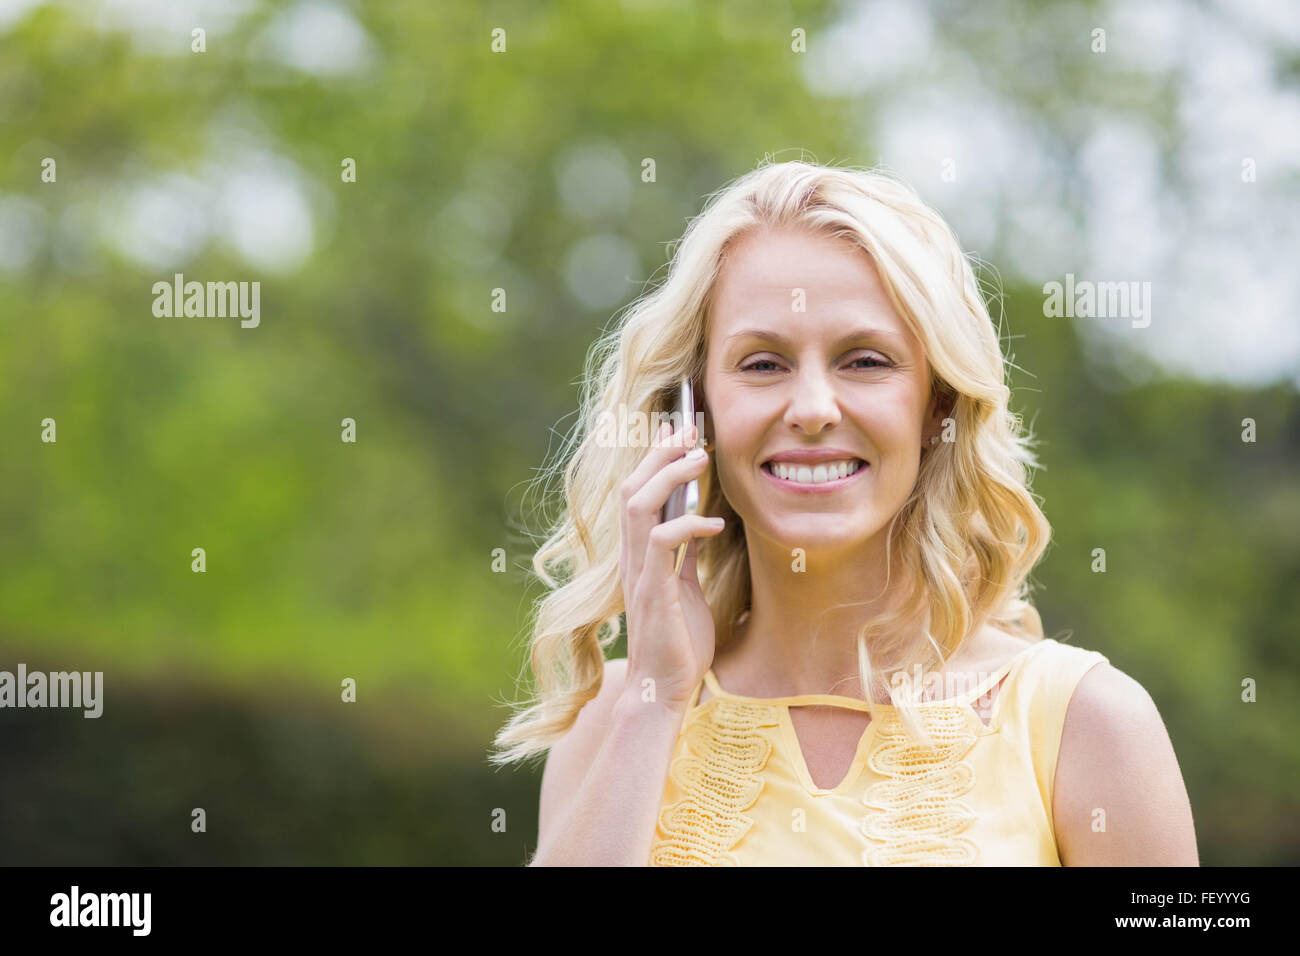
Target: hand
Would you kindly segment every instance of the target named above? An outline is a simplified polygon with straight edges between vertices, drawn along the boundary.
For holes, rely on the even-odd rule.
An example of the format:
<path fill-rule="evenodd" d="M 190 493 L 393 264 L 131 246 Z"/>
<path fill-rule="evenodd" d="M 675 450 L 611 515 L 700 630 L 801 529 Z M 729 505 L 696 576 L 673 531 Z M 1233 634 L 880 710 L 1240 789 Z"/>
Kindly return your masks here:
<path fill-rule="evenodd" d="M 696 686 L 712 662 L 715 649 L 714 619 L 698 582 L 695 538 L 718 534 L 726 526 L 723 519 L 688 514 L 666 522 L 661 521 L 663 507 L 675 488 L 701 475 L 709 467 L 708 453 L 702 448 L 694 458 L 686 453 L 699 436 L 693 424 L 674 434 L 665 422 L 648 455 L 622 485 L 620 570 L 623 584 L 627 626 L 628 660 L 625 689 L 640 696 L 645 678 L 654 680 L 655 702 L 685 712 Z M 683 542 L 690 542 L 679 574 L 674 572 L 676 550 Z"/>

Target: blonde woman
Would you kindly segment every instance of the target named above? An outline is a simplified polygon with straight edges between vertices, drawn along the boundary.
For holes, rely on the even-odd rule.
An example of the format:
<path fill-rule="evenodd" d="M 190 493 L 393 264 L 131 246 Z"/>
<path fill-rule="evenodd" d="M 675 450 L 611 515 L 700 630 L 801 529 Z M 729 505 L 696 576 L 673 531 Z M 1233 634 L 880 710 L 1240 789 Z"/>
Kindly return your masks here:
<path fill-rule="evenodd" d="M 765 164 L 718 193 L 685 233 L 663 284 L 636 303 L 592 351 L 579 424 L 563 454 L 564 509 L 533 563 L 551 589 L 538 608 L 530 655 L 537 693 L 501 730 L 493 760 L 504 765 L 549 750 L 542 782 L 537 865 L 1198 865 L 1190 804 L 1168 733 L 1148 693 L 1099 653 L 1045 638 L 1025 580 L 1047 545 L 1051 528 L 1026 486 L 1034 457 L 1009 400 L 999 339 L 974 273 L 949 226 L 906 185 L 880 172 L 789 162 Z M 609 422 L 651 421 L 672 410 L 680 377 L 693 380 L 704 426 L 597 437 Z M 661 509 L 675 487 L 709 473 L 703 513 L 661 522 Z M 628 658 L 605 660 L 623 625 Z M 686 561 L 674 574 L 674 553 L 688 543 Z"/>

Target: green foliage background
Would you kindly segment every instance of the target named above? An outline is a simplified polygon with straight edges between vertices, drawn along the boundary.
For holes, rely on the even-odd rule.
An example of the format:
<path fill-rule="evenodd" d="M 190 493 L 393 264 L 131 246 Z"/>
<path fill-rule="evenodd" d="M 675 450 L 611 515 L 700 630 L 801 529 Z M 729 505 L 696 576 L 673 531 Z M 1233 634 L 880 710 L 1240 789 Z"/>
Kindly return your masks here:
<path fill-rule="evenodd" d="M 0 711 L 0 863 L 520 863 L 535 845 L 538 768 L 493 772 L 484 757 L 522 672 L 530 600 L 524 486 L 571 421 L 585 350 L 618 308 L 584 309 L 564 283 L 565 250 L 593 231 L 617 233 L 636 250 L 644 271 L 628 278 L 626 302 L 637 296 L 707 195 L 770 153 L 802 149 L 821 161 L 873 164 L 868 121 L 880 102 L 810 95 L 788 41 L 794 25 L 814 36 L 836 13 L 828 4 L 453 4 L 410 1 L 353 7 L 379 54 L 364 76 L 314 76 L 254 55 L 256 37 L 283 5 L 261 5 L 195 55 L 181 29 L 170 52 L 139 49 L 127 33 L 97 30 L 77 7 L 37 7 L 0 36 L 0 192 L 37 202 L 49 219 L 103 202 L 134 177 L 196 171 L 203 158 L 237 162 L 204 133 L 217 114 L 244 115 L 309 184 L 316 233 L 306 262 L 287 273 L 263 272 L 217 242 L 169 268 L 144 268 L 97 239 L 82 269 L 68 269 L 44 242 L 24 269 L 0 274 L 0 668 L 104 670 L 105 716 L 87 721 L 76 711 Z M 1046 467 L 1035 482 L 1056 537 L 1036 577 L 1046 630 L 1102 652 L 1150 690 L 1167 722 L 1188 784 L 1204 864 L 1275 864 L 1300 862 L 1297 651 L 1300 410 L 1293 388 L 1246 389 L 1170 380 L 1118 391 L 1092 380 L 1070 322 L 1042 318 L 1040 287 L 1004 287 L 1018 407 L 1035 426 Z M 1020 55 L 1052 60 L 1056 83 L 1027 83 L 1021 62 L 980 54 L 995 43 L 976 13 L 936 4 L 947 42 L 978 57 L 988 81 L 1070 144 L 1069 107 L 1085 97 L 1161 124 L 1166 79 L 1107 81 L 1049 31 Z M 556 202 L 556 157 L 592 136 L 618 146 L 629 159 L 630 209 L 594 222 L 566 217 Z M 262 323 L 153 317 L 151 285 L 176 270 L 188 278 L 262 280 Z M 458 235 L 444 211 L 466 190 L 490 193 L 509 213 L 497 232 Z M 999 9 L 1027 32 L 1047 24 L 1045 6 L 1006 3 Z M 58 184 L 39 182 L 41 157 L 58 159 Z M 341 678 L 357 679 L 359 703 L 339 703 Z M 639 183 L 640 157 L 656 158 L 658 182 Z M 339 182 L 342 156 L 357 158 L 358 183 Z M 490 52 L 490 29 L 508 29 L 508 54 Z M 490 289 L 507 288 L 509 313 L 490 312 Z M 490 573 L 493 548 L 507 549 L 511 573 Z M 190 808 L 207 809 L 208 833 L 190 833 Z M 342 418 L 357 419 L 358 444 L 339 442 Z M 191 548 L 207 549 L 207 574 L 190 572 Z M 39 442 L 43 418 L 57 419 L 57 444 Z M 1242 418 L 1258 421 L 1258 443 L 1240 442 Z M 1094 547 L 1107 549 L 1107 574 L 1089 571 Z M 1241 703 L 1243 678 L 1259 682 L 1258 703 Z"/>

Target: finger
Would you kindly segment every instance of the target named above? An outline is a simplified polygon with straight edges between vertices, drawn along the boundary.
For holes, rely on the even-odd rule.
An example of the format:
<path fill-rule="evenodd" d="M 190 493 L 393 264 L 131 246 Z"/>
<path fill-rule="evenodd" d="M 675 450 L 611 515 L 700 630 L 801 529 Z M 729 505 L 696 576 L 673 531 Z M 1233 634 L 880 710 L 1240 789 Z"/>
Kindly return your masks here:
<path fill-rule="evenodd" d="M 621 500 L 619 509 L 620 531 L 620 570 L 626 589 L 635 581 L 631 559 L 632 552 L 626 503 Z M 665 441 L 671 432 L 671 427 L 669 421 L 663 421 L 657 433 L 652 439 L 652 447 L 657 447 Z M 635 480 L 642 464 L 633 474 L 629 480 Z M 636 487 L 641 487 L 639 482 Z"/>
<path fill-rule="evenodd" d="M 663 508 L 668 499 L 677 487 L 697 477 L 709 467 L 707 450 L 701 458 L 680 457 L 668 463 L 629 500 L 626 507 L 629 537 L 632 581 L 641 573 L 646 541 L 653 528 L 661 524 Z"/>
<path fill-rule="evenodd" d="M 694 515 L 686 515 L 657 525 L 650 531 L 642 576 L 652 581 L 667 581 L 675 576 L 676 549 L 681 544 L 688 543 L 695 537 L 714 536 L 724 529 L 723 519 Z"/>
<path fill-rule="evenodd" d="M 638 542 L 633 541 L 629 520 L 627 495 L 629 489 L 633 488 L 633 482 L 637 480 L 636 489 L 644 482 L 637 481 L 640 470 L 646 466 L 643 461 L 619 490 L 624 499 L 620 501 L 621 559 L 620 568 L 625 587 L 625 597 L 630 597 L 630 589 L 634 585 L 640 566 L 639 555 L 643 553 L 643 546 Z M 652 447 L 658 447 L 666 441 L 671 432 L 671 427 L 669 421 L 663 421 L 656 435 L 652 439 Z"/>
<path fill-rule="evenodd" d="M 638 490 L 669 462 L 681 456 L 697 443 L 696 426 L 690 425 L 672 432 L 670 423 L 664 421 L 658 437 L 652 441 L 650 450 L 629 475 L 628 484 L 634 493 Z"/>
<path fill-rule="evenodd" d="M 634 508 L 650 512 L 658 511 L 660 515 L 670 496 L 679 486 L 697 478 L 709 469 L 710 456 L 707 448 L 697 447 L 669 462 L 653 475 L 629 501 Z"/>
<path fill-rule="evenodd" d="M 624 495 L 631 489 L 635 491 L 624 503 L 625 537 L 629 545 L 627 574 L 629 582 L 634 582 L 641 570 L 646 538 L 651 528 L 662 521 L 662 507 L 676 485 L 688 480 L 703 469 L 689 470 L 672 485 L 655 502 L 654 497 L 658 492 L 658 485 L 647 494 L 646 485 L 665 468 L 683 458 L 687 449 L 686 442 L 694 426 L 674 432 L 662 445 L 655 447 L 637 469 L 623 490 Z"/>

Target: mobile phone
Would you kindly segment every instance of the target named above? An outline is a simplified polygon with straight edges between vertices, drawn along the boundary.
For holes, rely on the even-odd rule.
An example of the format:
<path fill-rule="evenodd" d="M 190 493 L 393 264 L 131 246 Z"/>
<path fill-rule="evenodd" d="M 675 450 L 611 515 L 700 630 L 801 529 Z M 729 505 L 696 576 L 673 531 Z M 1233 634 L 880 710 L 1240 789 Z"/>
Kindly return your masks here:
<path fill-rule="evenodd" d="M 708 487 L 708 471 L 698 479 L 694 479 L 675 488 L 662 509 L 662 521 L 669 521 L 686 514 L 697 515 L 701 513 Z M 678 430 L 694 425 L 696 418 L 693 385 L 690 378 L 681 379 L 676 410 L 680 423 Z M 689 542 L 678 546 L 675 561 L 675 574 L 680 571 Z M 702 429 L 696 447 L 705 445 Z"/>

